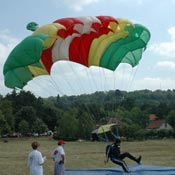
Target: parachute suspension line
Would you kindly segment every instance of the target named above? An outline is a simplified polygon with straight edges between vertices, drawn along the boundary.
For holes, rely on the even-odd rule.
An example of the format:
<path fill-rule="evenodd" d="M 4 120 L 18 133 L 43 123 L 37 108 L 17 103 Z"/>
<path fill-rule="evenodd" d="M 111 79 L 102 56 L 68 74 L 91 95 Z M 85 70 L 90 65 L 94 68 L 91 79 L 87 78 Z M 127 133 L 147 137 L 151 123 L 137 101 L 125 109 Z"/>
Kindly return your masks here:
<path fill-rule="evenodd" d="M 120 71 L 115 70 L 113 73 L 113 87 L 116 92 L 117 88 L 118 90 L 122 90 L 122 87 L 124 87 L 124 81 L 125 83 L 124 79 L 125 71 L 126 73 L 125 67 L 122 67 L 122 70 L 120 74 Z M 118 114 L 117 110 L 120 109 L 122 101 L 124 97 L 123 96 L 121 100 L 120 98 L 122 97 L 118 96 L 115 95 L 115 99 L 113 104 L 113 108 L 115 116 L 113 117 L 117 117 L 117 118 L 121 116 L 118 116 Z M 116 126 L 115 125 L 116 135 L 111 129 L 111 134 L 114 138 L 118 138 L 120 137 L 118 127 L 118 122 Z M 120 86 L 121 84 L 121 88 Z M 117 81 L 118 80 L 120 81 Z"/>
<path fill-rule="evenodd" d="M 70 84 L 68 79 L 67 81 L 67 78 L 61 80 L 64 81 L 70 89 L 72 91 L 70 92 L 75 92 L 76 94 L 76 91 L 71 84 L 71 82 Z M 68 62 L 66 62 L 66 66 L 67 64 L 69 66 Z M 62 67 L 61 66 L 58 68 L 62 69 Z M 61 70 L 61 72 L 65 72 L 62 70 Z M 56 85 L 58 86 L 57 83 Z M 55 81 L 55 83 L 56 83 L 56 82 Z"/>
<path fill-rule="evenodd" d="M 104 92 L 110 91 L 108 90 L 107 89 L 106 84 L 109 82 L 107 80 L 109 79 L 105 76 L 107 76 L 105 70 L 105 68 L 103 68 L 102 71 L 102 77 L 104 77 L 102 81 L 101 80 L 102 84 L 104 93 L 103 101 L 103 104 L 104 108 L 106 104 L 105 103 L 105 99 L 106 93 Z M 107 119 L 108 120 L 110 116 L 109 117 L 109 113 L 108 111 L 105 115 L 105 119 L 107 123 Z M 111 110 L 110 112 L 112 112 Z"/>
<path fill-rule="evenodd" d="M 79 87 L 78 85 L 79 91 L 79 93 L 82 94 L 83 90 L 85 93 L 81 80 L 81 76 L 79 79 L 77 78 L 76 78 L 79 86 L 80 85 Z M 78 75 L 76 70 L 75 72 L 75 70 L 72 65 L 73 64 L 68 64 L 71 70 L 74 74 L 75 76 L 76 74 L 76 77 L 80 76 Z M 70 86 L 71 86 L 71 85 L 70 84 Z"/>
<path fill-rule="evenodd" d="M 122 74 L 121 79 L 121 91 L 123 88 L 123 91 L 128 91 L 129 90 L 128 87 L 130 86 L 128 86 L 130 82 L 131 77 L 133 76 L 132 73 L 129 73 L 129 69 L 126 64 L 123 64 L 122 67 L 122 72 L 121 76 Z M 120 99 L 119 108 L 121 105 L 122 100 L 126 97 L 123 96 L 121 100 Z M 132 70 L 133 72 L 133 69 Z"/>
<path fill-rule="evenodd" d="M 123 65 L 122 70 L 121 83 L 121 89 L 126 90 L 127 85 L 123 82 L 128 82 L 127 77 L 126 71 L 127 73 L 126 68 L 126 67 L 123 63 L 122 67 Z"/>
<path fill-rule="evenodd" d="M 84 106 L 86 110 L 88 115 L 92 120 L 93 122 L 94 120 L 94 118 L 91 111 L 90 110 L 87 104 L 83 103 L 82 105 Z M 77 79 L 79 91 L 80 92 L 83 94 L 83 90 L 85 93 L 85 89 L 83 88 L 83 84 L 81 80 L 81 78 L 79 79 Z M 77 78 L 79 76 L 77 72 L 76 70 L 75 72 L 75 70 L 72 65 L 73 64 L 68 64 L 71 69 L 71 70 L 74 74 L 74 76 L 75 74 Z M 72 85 L 70 84 L 69 84 L 70 86 Z M 87 73 L 87 68 L 86 71 Z"/>
<path fill-rule="evenodd" d="M 112 74 L 113 76 L 112 75 L 113 83 L 113 88 L 115 92 L 116 90 L 116 74 L 115 76 L 116 72 L 114 70 Z M 114 102 L 113 101 L 112 111 L 114 111 L 115 113 L 116 107 L 116 98 Z"/>
<path fill-rule="evenodd" d="M 130 78 L 128 79 L 130 79 L 127 89 L 127 91 L 129 91 L 131 86 L 132 86 L 132 84 L 136 75 L 136 73 L 138 69 L 138 65 L 137 65 L 135 73 L 134 71 L 132 68 L 132 72 L 134 72 L 134 73 L 130 74 Z M 131 52 L 131 53 L 133 57 L 134 59 L 135 57 L 135 56 L 133 52 Z M 139 65 L 140 65 L 140 64 L 139 63 Z M 131 76 L 132 75 L 134 76 Z"/>
<path fill-rule="evenodd" d="M 95 121 L 95 119 L 93 115 L 92 114 L 92 113 L 89 108 L 87 104 L 83 103 L 85 104 L 83 104 L 86 110 L 88 115 L 91 119 L 93 121 Z"/>
<path fill-rule="evenodd" d="M 44 83 L 44 86 L 41 82 L 40 84 L 38 83 L 31 83 L 36 85 L 32 86 L 28 81 L 26 88 L 25 86 L 23 89 L 20 90 L 26 91 L 24 90 L 35 92 L 33 93 L 37 96 L 39 96 L 39 94 L 41 90 L 40 90 L 41 88 L 43 90 L 44 88 L 44 93 L 47 93 L 49 97 L 50 95 L 51 97 L 51 94 L 47 87 L 46 87 Z M 35 79 L 33 79 L 33 82 L 35 82 Z M 39 90 L 36 89 L 38 89 L 39 87 Z M 37 80 L 36 82 L 38 82 Z M 18 89 L 19 91 L 19 88 Z"/>
<path fill-rule="evenodd" d="M 95 119 L 90 110 L 86 104 L 82 104 L 84 105 L 86 109 L 88 114 L 92 121 L 95 121 Z"/>
<path fill-rule="evenodd" d="M 85 89 L 84 89 L 82 84 L 83 84 L 81 80 L 81 78 L 76 80 L 79 82 L 77 83 L 81 86 L 78 86 L 80 92 L 83 94 L 83 90 L 85 93 Z M 83 103 L 85 104 L 83 104 L 85 108 L 86 109 L 89 116 L 93 121 L 95 119 L 93 118 L 89 108 L 88 108 L 87 104 Z M 72 65 L 73 64 L 68 64 L 74 74 L 74 76 L 75 74 L 77 78 L 79 76 L 77 72 L 76 70 L 75 72 L 75 70 Z M 72 85 L 68 83 L 70 86 Z M 87 72 L 87 69 L 86 70 Z"/>
<path fill-rule="evenodd" d="M 102 77 L 101 76 L 103 68 L 102 70 L 98 67 L 94 67 L 96 66 L 90 68 L 92 68 L 93 69 L 89 69 L 89 72 L 87 68 L 86 71 L 86 72 L 90 86 L 90 87 L 92 90 L 92 92 L 95 86 L 95 90 L 98 91 L 98 89 L 97 82 L 98 84 L 99 80 L 94 79 L 97 77 L 93 76 L 94 73 L 93 68 L 97 69 L 98 69 L 100 77 L 100 80 L 103 84 L 104 81 L 102 81 Z M 85 105 L 87 110 L 88 111 L 90 116 L 92 119 L 93 120 L 95 121 L 93 116 L 92 113 L 87 105 Z M 105 136 L 105 140 L 102 136 L 101 138 L 98 134 L 99 139 L 102 140 L 106 141 L 107 138 L 108 140 L 107 136 Z M 98 115 L 100 115 L 98 111 L 97 114 Z M 97 71 L 96 69 L 95 71 Z"/>
<path fill-rule="evenodd" d="M 116 68 L 114 72 L 113 70 L 113 78 L 112 76 L 113 80 L 113 88 L 114 90 L 122 88 L 120 87 L 121 83 L 120 81 L 122 81 L 119 79 L 123 79 L 121 77 L 123 76 L 120 76 L 119 72 Z M 118 86 L 117 87 L 117 85 L 118 85 Z"/>
<path fill-rule="evenodd" d="M 93 90 L 91 80 L 89 73 L 89 71 L 88 70 L 90 69 L 85 69 L 86 70 L 86 74 L 88 79 L 89 84 L 88 82 L 89 86 L 90 84 L 89 88 L 90 86 L 90 91 L 93 92 Z"/>
<path fill-rule="evenodd" d="M 118 128 L 119 127 L 115 126 L 116 134 L 111 130 L 110 129 L 111 135 L 115 138 L 119 138 L 120 137 L 119 133 Z"/>
<path fill-rule="evenodd" d="M 110 131 L 111 135 L 115 138 L 113 139 L 120 138 L 119 131 L 118 132 L 118 128 L 116 125 L 115 130 L 116 128 L 116 134 L 113 132 L 111 128 L 110 127 Z M 110 140 L 107 135 L 103 127 L 102 127 L 104 138 L 99 136 L 100 138 L 108 143 L 109 143 L 109 139 Z"/>
<path fill-rule="evenodd" d="M 132 73 L 130 75 L 128 87 L 127 86 L 127 90 L 128 92 L 131 88 L 135 78 L 136 74 L 138 70 L 139 66 L 138 67 L 137 65 L 136 70 L 132 69 Z"/>
<path fill-rule="evenodd" d="M 107 142 L 106 138 L 101 137 L 103 136 L 97 135 L 99 139 L 99 140 L 103 140 L 103 141 Z"/>
<path fill-rule="evenodd" d="M 119 75 L 120 79 L 119 77 L 120 81 L 120 90 L 128 91 L 127 90 L 127 88 L 129 83 L 129 79 L 132 79 L 129 77 L 132 77 L 132 74 L 129 74 L 129 70 L 130 72 L 128 65 L 124 64 L 122 64 L 120 68 L 121 72 L 120 70 L 118 77 Z"/>
<path fill-rule="evenodd" d="M 114 92 L 116 90 L 115 83 L 116 83 L 115 80 L 115 71 L 112 71 L 110 76 L 111 82 L 111 88 Z M 112 102 L 111 107 L 111 111 L 112 115 L 114 114 L 115 110 L 115 102 Z M 113 117 L 115 116 L 111 116 Z"/>
<path fill-rule="evenodd" d="M 52 81 L 52 83 L 58 91 L 58 93 L 59 91 L 62 96 L 65 94 L 60 90 L 60 88 L 59 87 L 51 75 L 50 76 L 50 77 Z"/>
<path fill-rule="evenodd" d="M 95 74 L 91 68 L 90 70 L 89 73 L 90 71 L 90 76 L 92 80 L 93 84 L 95 87 L 95 93 L 97 91 L 98 87 L 96 83 L 98 81 L 95 81 L 94 77 L 96 77 L 92 75 Z M 92 68 L 94 68 L 93 66 Z"/>
<path fill-rule="evenodd" d="M 99 79 L 99 88 L 98 86 L 100 92 L 101 91 L 105 91 L 104 85 L 103 81 L 104 83 L 103 74 L 103 68 L 101 71 L 100 67 L 98 67 Z"/>
<path fill-rule="evenodd" d="M 105 131 L 103 127 L 102 128 L 105 139 L 106 142 L 109 142 L 109 140 Z"/>
<path fill-rule="evenodd" d="M 104 92 L 108 91 L 107 90 L 106 87 L 107 77 L 106 79 L 105 69 L 103 67 L 102 72 L 102 77 L 105 77 L 101 79 L 103 80 L 101 80 Z"/>
<path fill-rule="evenodd" d="M 94 75 L 93 77 L 91 73 L 89 76 L 89 74 L 91 70 L 88 68 L 89 69 L 85 69 L 87 77 L 88 77 L 88 81 L 90 85 L 91 93 L 93 93 L 93 89 L 91 80 L 95 82 L 93 83 L 96 87 L 96 82 L 94 80 Z M 92 113 L 87 105 L 88 104 L 84 104 L 90 117 L 92 120 L 93 121 L 95 121 L 95 119 L 93 115 L 92 114 Z"/>

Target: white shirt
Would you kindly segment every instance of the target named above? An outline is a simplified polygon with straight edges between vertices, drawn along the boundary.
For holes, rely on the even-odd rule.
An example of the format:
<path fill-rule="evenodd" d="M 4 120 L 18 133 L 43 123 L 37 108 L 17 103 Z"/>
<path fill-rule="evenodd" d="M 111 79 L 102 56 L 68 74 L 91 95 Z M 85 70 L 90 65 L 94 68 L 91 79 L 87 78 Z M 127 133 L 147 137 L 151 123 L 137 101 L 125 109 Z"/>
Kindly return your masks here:
<path fill-rule="evenodd" d="M 28 166 L 30 169 L 30 175 L 43 175 L 43 169 L 42 165 L 44 162 L 45 158 L 43 158 L 41 152 L 40 152 L 37 150 L 33 150 L 33 151 L 29 153 L 28 160 Z"/>
<path fill-rule="evenodd" d="M 62 159 L 61 155 L 65 155 L 65 153 L 63 147 L 60 145 L 59 144 L 53 152 L 52 152 L 51 156 L 55 161 L 56 162 L 60 162 Z"/>

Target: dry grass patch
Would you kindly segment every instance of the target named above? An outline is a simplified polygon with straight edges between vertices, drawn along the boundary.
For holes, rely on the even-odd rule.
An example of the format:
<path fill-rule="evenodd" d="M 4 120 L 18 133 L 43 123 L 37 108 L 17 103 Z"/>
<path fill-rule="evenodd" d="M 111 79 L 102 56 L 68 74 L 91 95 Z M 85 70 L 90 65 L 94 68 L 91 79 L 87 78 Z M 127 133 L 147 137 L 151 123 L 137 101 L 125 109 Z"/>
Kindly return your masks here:
<path fill-rule="evenodd" d="M 28 155 L 31 150 L 31 142 L 35 141 L 35 140 L 39 141 L 41 145 L 39 149 L 42 152 L 43 156 L 47 156 L 47 161 L 44 165 L 44 174 L 47 175 L 53 174 L 53 162 L 50 157 L 51 151 L 57 146 L 57 141 L 50 138 L 30 138 L 26 139 L 8 139 L 7 143 L 3 142 L 3 139 L 0 140 L 0 175 L 24 175 L 29 174 L 27 166 L 27 159 Z M 110 162 L 106 166 L 104 163 L 104 158 L 106 143 L 102 142 L 89 142 L 84 141 L 80 142 L 69 142 L 65 145 L 66 159 L 66 169 L 86 169 L 108 167 L 112 167 L 117 166 Z M 132 153 L 137 156 L 142 155 L 142 164 L 154 165 L 169 166 L 174 166 L 175 156 L 175 152 L 173 151 L 175 147 L 175 140 L 173 139 L 163 140 L 154 140 L 135 142 L 122 142 L 121 151 L 128 151 Z M 129 161 L 131 160 L 126 159 L 127 164 L 132 164 L 135 162 Z"/>

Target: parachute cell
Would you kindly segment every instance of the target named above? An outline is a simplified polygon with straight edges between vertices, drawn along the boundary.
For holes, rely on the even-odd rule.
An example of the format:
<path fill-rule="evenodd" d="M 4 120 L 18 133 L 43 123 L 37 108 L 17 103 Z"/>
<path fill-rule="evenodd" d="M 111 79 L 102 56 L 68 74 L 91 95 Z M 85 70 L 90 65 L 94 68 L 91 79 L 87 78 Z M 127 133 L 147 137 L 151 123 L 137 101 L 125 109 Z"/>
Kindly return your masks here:
<path fill-rule="evenodd" d="M 86 17 L 72 18 L 64 18 L 56 20 L 52 23 L 44 26 L 39 27 L 36 23 L 32 22 L 27 25 L 27 29 L 33 31 L 32 35 L 27 37 L 12 50 L 5 63 L 3 72 L 5 79 L 5 85 L 10 88 L 22 88 L 31 80 L 35 77 L 41 75 L 49 74 L 54 63 L 60 60 L 65 60 L 75 62 L 83 65 L 87 67 L 94 66 L 99 66 L 114 71 L 120 63 L 128 63 L 133 67 L 137 65 L 139 62 L 150 38 L 150 33 L 148 29 L 142 25 L 138 24 L 134 24 L 129 20 L 120 18 L 116 18 L 109 16 L 84 16 Z"/>

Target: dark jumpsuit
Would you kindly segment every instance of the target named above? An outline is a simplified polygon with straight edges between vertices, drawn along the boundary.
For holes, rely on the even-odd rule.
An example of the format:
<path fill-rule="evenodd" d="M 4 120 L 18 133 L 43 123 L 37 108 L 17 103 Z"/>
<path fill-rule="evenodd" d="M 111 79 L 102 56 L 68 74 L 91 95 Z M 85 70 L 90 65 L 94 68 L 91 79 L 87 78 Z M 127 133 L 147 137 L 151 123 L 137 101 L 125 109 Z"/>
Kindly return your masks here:
<path fill-rule="evenodd" d="M 127 157 L 130 159 L 131 159 L 137 162 L 137 160 L 133 155 L 128 152 L 125 152 L 121 154 L 120 149 L 120 145 L 114 144 L 110 144 L 112 145 L 107 145 L 106 150 L 106 156 L 107 160 L 109 160 L 109 157 L 111 161 L 121 166 L 122 166 L 122 167 L 125 172 L 129 172 L 129 169 L 127 165 L 123 159 Z"/>

